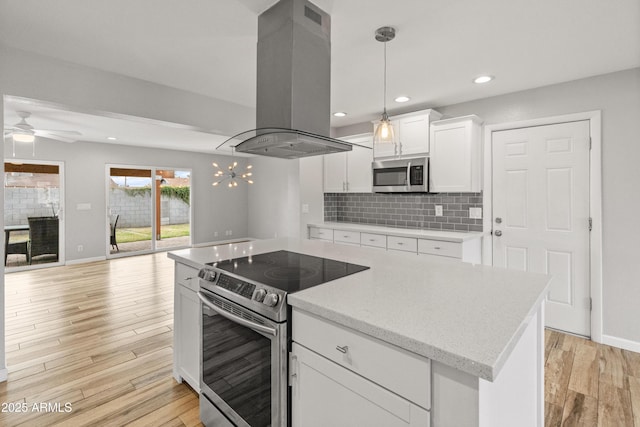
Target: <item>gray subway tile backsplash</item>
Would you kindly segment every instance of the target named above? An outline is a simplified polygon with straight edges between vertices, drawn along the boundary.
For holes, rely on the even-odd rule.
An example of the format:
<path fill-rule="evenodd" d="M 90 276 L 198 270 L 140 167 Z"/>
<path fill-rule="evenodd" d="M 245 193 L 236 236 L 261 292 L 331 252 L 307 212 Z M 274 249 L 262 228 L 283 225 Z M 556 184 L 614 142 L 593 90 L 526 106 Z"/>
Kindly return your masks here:
<path fill-rule="evenodd" d="M 469 219 L 469 207 L 483 207 L 482 198 L 482 193 L 463 193 L 413 194 L 346 193 L 324 193 L 324 213 L 325 221 L 354 223 L 420 229 L 452 230 L 459 231 L 482 231 L 482 219 Z M 440 217 L 435 217 L 435 205 L 442 205 L 444 216 Z"/>

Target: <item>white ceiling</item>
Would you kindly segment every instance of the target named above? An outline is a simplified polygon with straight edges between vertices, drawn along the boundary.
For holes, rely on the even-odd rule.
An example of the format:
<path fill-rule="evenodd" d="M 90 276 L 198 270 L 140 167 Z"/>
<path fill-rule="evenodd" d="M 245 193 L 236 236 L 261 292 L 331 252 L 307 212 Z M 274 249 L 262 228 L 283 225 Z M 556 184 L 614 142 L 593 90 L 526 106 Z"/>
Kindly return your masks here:
<path fill-rule="evenodd" d="M 332 126 L 337 127 L 374 119 L 382 108 L 382 44 L 374 40 L 373 33 L 379 26 L 390 25 L 397 29 L 397 38 L 388 44 L 388 99 L 403 94 L 413 98 L 407 105 L 388 101 L 389 112 L 452 104 L 640 66 L 640 2 L 636 0 L 484 0 L 405 0 L 394 2 L 375 0 L 315 0 L 316 4 L 332 16 L 332 111 L 347 111 L 348 117 L 332 119 Z M 0 41 L 9 46 L 253 107 L 255 102 L 257 14 L 273 4 L 274 0 L 190 0 L 186 2 L 171 0 L 0 0 Z M 48 111 L 52 120 L 37 126 L 80 130 L 86 138 L 106 125 L 113 129 L 116 124 L 95 119 L 95 130 L 80 127 L 90 118 L 74 121 Z M 152 131 L 148 139 L 128 125 L 140 122 L 128 120 L 121 130 L 131 136 L 122 140 L 137 144 L 159 138 Z M 487 73 L 497 77 L 487 85 L 475 85 L 471 81 L 475 76 Z M 6 109 L 7 123 L 13 123 L 14 109 L 10 104 Z M 195 142 L 197 132 L 173 128 L 177 131 L 191 132 Z M 38 118 L 35 112 L 32 121 L 35 126 Z"/>

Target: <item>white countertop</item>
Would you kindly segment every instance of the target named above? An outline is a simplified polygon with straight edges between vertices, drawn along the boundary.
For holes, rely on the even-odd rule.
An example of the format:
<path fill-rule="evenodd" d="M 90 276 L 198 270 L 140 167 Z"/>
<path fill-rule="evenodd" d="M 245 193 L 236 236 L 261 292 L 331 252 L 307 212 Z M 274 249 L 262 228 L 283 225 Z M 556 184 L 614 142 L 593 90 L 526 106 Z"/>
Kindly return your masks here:
<path fill-rule="evenodd" d="M 168 253 L 170 258 L 197 268 L 206 262 L 280 250 L 286 250 L 369 266 L 370 269 L 289 295 L 288 301 L 290 305 L 351 328 L 473 375 L 493 381 L 506 361 L 533 314 L 544 299 L 548 285 L 549 276 L 467 264 L 451 259 L 436 260 L 415 255 L 389 252 L 312 240 L 275 239 L 201 248 L 184 249 Z"/>
<path fill-rule="evenodd" d="M 461 242 L 482 237 L 486 233 L 482 232 L 446 231 L 439 230 L 421 229 L 412 229 L 389 227 L 365 224 L 361 224 L 338 222 L 320 222 L 307 224 L 309 227 L 328 228 L 346 231 L 352 231 L 373 233 L 405 237 L 421 238 L 433 240 L 457 242 Z"/>

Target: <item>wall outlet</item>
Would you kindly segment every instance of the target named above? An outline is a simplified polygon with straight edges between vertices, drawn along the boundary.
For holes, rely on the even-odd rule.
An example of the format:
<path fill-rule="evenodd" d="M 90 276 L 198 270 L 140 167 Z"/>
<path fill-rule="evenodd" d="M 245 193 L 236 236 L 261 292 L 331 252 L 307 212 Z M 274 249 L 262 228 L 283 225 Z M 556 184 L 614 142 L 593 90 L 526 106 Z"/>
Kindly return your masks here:
<path fill-rule="evenodd" d="M 469 208 L 469 218 L 472 219 L 481 219 L 482 217 L 482 208 L 476 208 Z"/>
<path fill-rule="evenodd" d="M 440 217 L 443 216 L 443 206 L 441 205 L 436 205 L 435 208 L 435 215 L 436 217 Z"/>
<path fill-rule="evenodd" d="M 225 233 L 226 236 L 231 236 L 232 234 L 232 230 L 226 230 Z"/>
<path fill-rule="evenodd" d="M 302 204 L 302 213 L 309 213 L 309 204 Z"/>
<path fill-rule="evenodd" d="M 83 245 L 78 245 L 77 248 L 77 252 L 82 252 L 83 250 Z"/>

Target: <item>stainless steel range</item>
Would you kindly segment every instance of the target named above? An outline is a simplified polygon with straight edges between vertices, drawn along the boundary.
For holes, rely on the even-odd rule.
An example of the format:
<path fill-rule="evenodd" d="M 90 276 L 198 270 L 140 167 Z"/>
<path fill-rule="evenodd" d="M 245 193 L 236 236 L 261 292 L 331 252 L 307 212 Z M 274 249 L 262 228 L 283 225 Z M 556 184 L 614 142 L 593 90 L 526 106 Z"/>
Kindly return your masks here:
<path fill-rule="evenodd" d="M 200 271 L 200 291 L 198 295 L 202 302 L 201 344 L 200 409 L 201 421 L 207 426 L 287 426 L 290 418 L 287 378 L 291 328 L 286 298 L 288 294 L 365 270 L 369 267 L 282 250 L 214 263 Z"/>

